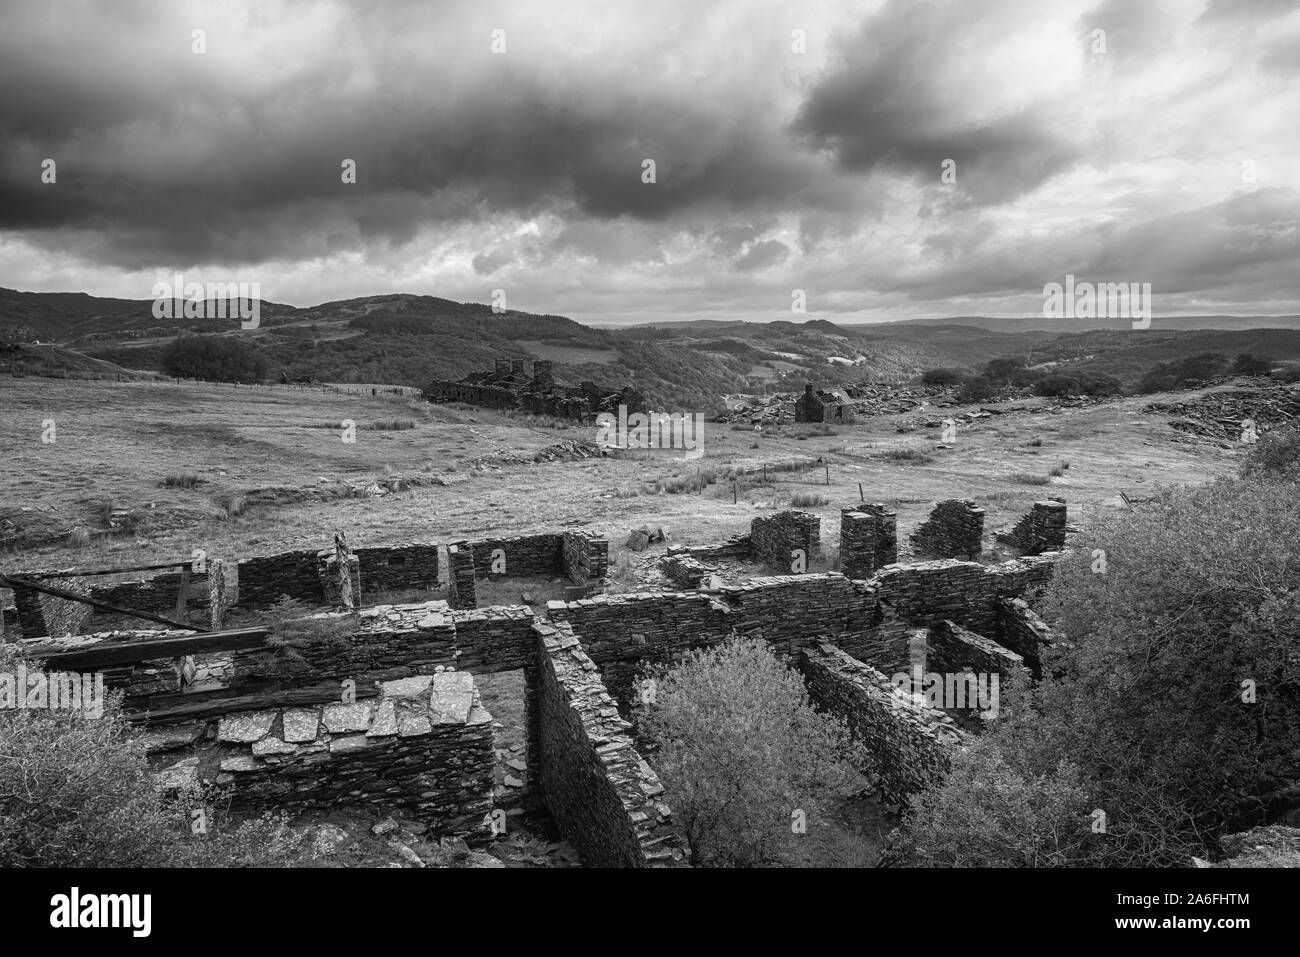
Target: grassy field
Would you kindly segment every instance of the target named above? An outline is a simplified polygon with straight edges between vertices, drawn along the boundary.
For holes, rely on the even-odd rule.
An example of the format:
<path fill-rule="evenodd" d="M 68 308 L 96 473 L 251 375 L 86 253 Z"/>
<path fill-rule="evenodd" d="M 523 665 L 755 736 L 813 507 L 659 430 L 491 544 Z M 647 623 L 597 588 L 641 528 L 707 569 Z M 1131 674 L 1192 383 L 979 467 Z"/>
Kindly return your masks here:
<path fill-rule="evenodd" d="M 622 549 L 629 529 L 645 524 L 659 525 L 679 544 L 715 541 L 745 530 L 755 515 L 796 502 L 823 519 L 823 541 L 833 564 L 840 508 L 861 498 L 893 504 L 899 511 L 900 543 L 941 498 L 971 498 L 987 509 L 986 532 L 1008 524 L 1044 495 L 1061 495 L 1069 501 L 1071 522 L 1082 527 L 1097 510 L 1121 507 L 1117 490 L 1166 483 L 1199 483 L 1232 468 L 1237 452 L 1185 440 L 1160 417 L 1139 412 L 1155 396 L 1078 409 L 1017 412 L 960 425 L 955 441 L 945 448 L 935 427 L 898 434 L 894 417 L 869 418 L 849 427 L 792 426 L 759 434 L 722 425 L 706 425 L 704 459 L 683 463 L 667 452 L 619 452 L 617 457 L 532 463 L 533 454 L 568 439 L 593 440 L 595 431 L 513 414 L 426 404 L 408 396 L 344 394 L 324 387 L 239 387 L 198 383 L 85 381 L 1 378 L 3 493 L 0 497 L 0 546 L 7 569 L 139 560 L 198 548 L 229 558 L 325 544 L 335 528 L 346 530 L 354 546 L 413 540 L 438 541 L 586 526 L 610 538 L 612 565 L 641 559 Z M 748 477 L 733 488 L 727 470 L 818 459 L 824 464 L 769 474 L 769 485 Z M 718 480 L 686 494 L 653 494 L 656 486 L 688 485 L 713 473 Z M 402 479 L 416 487 L 384 494 L 374 485 Z M 355 423 L 355 442 L 344 442 L 343 421 Z M 42 442 L 46 420 L 54 420 L 54 442 Z M 921 412 L 936 420 L 964 410 Z"/>

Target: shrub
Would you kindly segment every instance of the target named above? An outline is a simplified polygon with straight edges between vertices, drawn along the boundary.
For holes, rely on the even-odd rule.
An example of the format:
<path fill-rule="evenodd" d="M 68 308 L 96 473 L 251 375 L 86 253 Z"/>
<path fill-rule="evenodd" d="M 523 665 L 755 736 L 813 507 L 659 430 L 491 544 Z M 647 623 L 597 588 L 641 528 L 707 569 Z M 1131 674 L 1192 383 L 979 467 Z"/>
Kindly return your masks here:
<path fill-rule="evenodd" d="M 1275 364 L 1270 360 L 1248 353 L 1240 353 L 1236 357 L 1231 370 L 1233 374 L 1244 376 L 1268 376 Z"/>
<path fill-rule="evenodd" d="M 1043 475 L 1037 475 L 1030 473 L 1018 472 L 1007 475 L 1007 481 L 1020 484 L 1035 485 L 1046 485 L 1050 484 L 1050 477 Z"/>
<path fill-rule="evenodd" d="M 180 473 L 171 473 L 165 476 L 162 483 L 163 487 L 187 489 L 195 487 L 200 483 L 200 479 L 196 474 L 189 472 L 182 472 Z"/>
<path fill-rule="evenodd" d="M 1028 356 L 1013 356 L 990 360 L 984 367 L 983 376 L 1000 386 L 1024 387 L 1032 384 L 1042 377 L 1042 371 L 1028 369 Z"/>
<path fill-rule="evenodd" d="M 907 849 L 915 865 L 948 867 L 1032 867 L 1067 866 L 1086 860 L 1092 807 L 1082 785 L 1078 768 L 1064 760 L 1042 775 L 1015 770 L 989 739 L 978 739 L 968 750 L 954 754 L 952 770 L 942 786 L 923 793 L 910 807 L 907 817 Z"/>
<path fill-rule="evenodd" d="M 1020 717 L 1013 714 L 971 758 L 978 765 L 952 785 L 964 789 L 972 807 L 994 808 L 1006 795 L 1004 765 L 1033 787 L 1045 780 L 1063 799 L 1042 807 L 1073 807 L 1072 786 L 1086 781 L 1087 803 L 1106 812 L 1105 838 L 1085 846 L 1064 842 L 1091 863 L 1127 866 L 1186 866 L 1191 856 L 1215 857 L 1219 837 L 1277 818 L 1294 805 L 1294 783 L 1300 776 L 1300 663 L 1294 652 L 1295 635 L 1300 633 L 1300 507 L 1292 482 L 1250 478 L 1225 480 L 1194 490 L 1169 490 L 1139 511 L 1094 518 L 1082 542 L 1059 559 L 1040 609 L 1070 640 L 1044 651 L 1044 677 Z M 949 842 L 982 842 L 990 826 L 973 814 L 963 822 L 947 814 Z M 1021 809 L 1019 824 L 998 826 L 1001 834 L 1037 833 L 1029 809 Z M 929 794 L 926 807 L 943 807 L 954 795 Z M 1079 772 L 1058 772 L 1063 760 Z M 1105 559 L 1104 574 L 1097 571 L 1098 555 Z"/>
<path fill-rule="evenodd" d="M 1265 434 L 1248 451 L 1241 465 L 1242 476 L 1279 477 L 1287 476 L 1300 477 L 1300 428 L 1290 428 Z"/>
<path fill-rule="evenodd" d="M 937 368 L 923 372 L 921 378 L 922 384 L 934 386 L 955 386 L 961 383 L 963 376 L 959 370 L 948 368 Z"/>
<path fill-rule="evenodd" d="M 1293 383 L 1300 382 L 1300 363 L 1296 362 L 1286 362 L 1274 369 L 1271 374 L 1271 377 L 1283 383 Z"/>
<path fill-rule="evenodd" d="M 972 376 L 965 379 L 956 394 L 957 401 L 967 403 L 986 401 L 992 398 L 997 394 L 999 387 L 998 383 L 984 376 Z"/>
<path fill-rule="evenodd" d="M 1137 392 L 1144 393 L 1178 390 L 1223 375 L 1230 369 L 1227 356 L 1214 353 L 1203 353 L 1198 355 L 1158 364 L 1144 375 L 1137 386 Z"/>
<path fill-rule="evenodd" d="M 292 865 L 302 835 L 290 828 L 284 818 L 267 817 L 243 824 L 231 820 L 220 792 L 198 792 L 167 797 L 157 790 L 140 741 L 120 713 L 120 700 L 110 696 L 102 717 L 92 718 L 77 712 L 0 708 L 0 867 L 103 867 Z M 191 833 L 191 811 L 197 806 L 209 809 L 207 836 Z M 18 658 L 11 645 L 0 644 L 0 671 L 14 673 Z"/>
<path fill-rule="evenodd" d="M 787 860 L 800 836 L 791 832 L 792 811 L 803 810 L 810 821 L 835 797 L 860 788 L 863 782 L 857 770 L 865 760 L 843 723 L 810 707 L 800 676 L 779 662 L 766 642 L 732 639 L 722 645 L 687 653 L 680 666 L 652 672 L 655 692 L 652 703 L 638 707 L 639 728 L 656 750 L 653 760 L 668 791 L 667 800 L 684 829 L 696 863 L 708 866 L 753 866 Z"/>
<path fill-rule="evenodd" d="M 169 376 L 231 382 L 258 382 L 266 376 L 267 362 L 256 346 L 236 337 L 212 335 L 186 335 L 177 338 L 163 348 L 160 357 L 161 367 Z"/>

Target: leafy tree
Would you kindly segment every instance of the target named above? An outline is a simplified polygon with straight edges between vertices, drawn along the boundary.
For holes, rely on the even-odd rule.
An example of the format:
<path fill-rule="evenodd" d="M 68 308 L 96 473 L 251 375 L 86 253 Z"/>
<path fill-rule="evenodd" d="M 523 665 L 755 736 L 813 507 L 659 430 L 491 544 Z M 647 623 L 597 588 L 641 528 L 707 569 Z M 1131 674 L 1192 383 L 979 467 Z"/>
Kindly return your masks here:
<path fill-rule="evenodd" d="M 1251 476 L 1195 489 L 1166 491 L 1158 501 L 1136 512 L 1096 519 L 1082 540 L 1058 562 L 1042 610 L 1070 640 L 1044 654 L 1044 678 L 1026 706 L 969 759 L 975 763 L 944 792 L 925 796 L 918 844 L 941 857 L 962 834 L 981 847 L 1000 832 L 1008 838 L 1007 859 L 1141 866 L 1186 865 L 1190 855 L 1212 856 L 1220 836 L 1281 817 L 1294 805 L 1294 784 L 1300 777 L 1300 662 L 1293 650 L 1300 627 L 1300 505 L 1294 482 Z M 1035 850 L 1026 857 L 1025 835 L 1042 834 L 1041 823 L 1075 806 L 1073 787 L 1086 788 L 1087 802 L 1105 813 L 1106 833 L 1084 844 L 1068 840 L 1059 859 L 1053 843 L 1030 842 Z M 997 806 L 1011 779 L 1007 768 L 1043 796 L 1041 804 L 1024 808 L 1024 820 L 998 825 L 942 811 L 966 792 L 972 808 Z M 1062 760 L 1078 771 L 1061 772 Z"/>
<path fill-rule="evenodd" d="M 842 722 L 811 708 L 800 676 L 776 659 L 767 642 L 733 639 L 719 646 L 689 653 L 676 668 L 654 672 L 654 703 L 640 706 L 638 726 L 654 748 L 654 763 L 664 781 L 675 818 L 683 825 L 696 863 L 709 866 L 754 866 L 779 862 L 793 854 L 798 835 L 792 831 L 792 814 L 801 810 L 810 823 L 837 796 L 863 785 L 857 769 L 865 759 Z"/>
<path fill-rule="evenodd" d="M 1248 353 L 1239 353 L 1236 358 L 1231 370 L 1233 374 L 1244 376 L 1268 376 L 1275 364 L 1270 360 Z"/>
<path fill-rule="evenodd" d="M 1138 385 L 1138 392 L 1145 393 L 1174 390 L 1197 384 L 1225 374 L 1230 370 L 1227 357 L 1221 354 L 1208 352 L 1157 364 L 1142 377 Z"/>
<path fill-rule="evenodd" d="M 224 336 L 192 335 L 179 337 L 163 348 L 160 358 L 163 371 L 174 377 L 236 382 L 257 382 L 266 376 L 267 362 L 256 347 L 236 337 Z"/>
<path fill-rule="evenodd" d="M 964 379 L 961 387 L 956 394 L 956 398 L 959 402 L 970 403 L 986 401 L 991 399 L 997 394 L 999 386 L 992 380 L 984 376 L 970 376 Z"/>
<path fill-rule="evenodd" d="M 937 368 L 928 370 L 922 373 L 921 380 L 923 384 L 934 386 L 950 386 L 959 385 L 962 381 L 963 375 L 959 370 L 950 368 Z"/>

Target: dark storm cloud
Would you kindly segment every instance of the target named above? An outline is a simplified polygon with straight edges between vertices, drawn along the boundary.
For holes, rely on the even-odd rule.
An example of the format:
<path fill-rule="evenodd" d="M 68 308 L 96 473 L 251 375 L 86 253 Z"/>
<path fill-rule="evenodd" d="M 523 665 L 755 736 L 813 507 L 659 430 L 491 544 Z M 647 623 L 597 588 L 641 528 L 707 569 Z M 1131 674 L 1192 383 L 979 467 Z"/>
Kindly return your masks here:
<path fill-rule="evenodd" d="M 1126 268 L 1195 295 L 1212 288 L 1275 302 L 1294 289 L 1297 129 L 1278 118 L 1295 98 L 1297 21 L 1283 4 L 1112 0 L 808 0 L 794 8 L 774 0 L 664 0 L 652 5 L 563 0 L 544 5 L 521 0 L 257 0 L 8 1 L 0 11 L 0 286 L 144 296 L 158 273 L 175 269 L 254 270 L 267 297 L 302 304 L 396 290 L 483 301 L 499 286 L 532 311 L 639 319 L 716 310 L 724 316 L 788 316 L 791 288 L 805 288 L 832 312 L 954 301 L 964 313 L 1071 271 Z M 39 181 L 44 158 L 58 162 L 56 186 Z M 1091 53 L 1091 30 L 1106 29 L 1106 54 Z M 192 29 L 206 29 L 207 53 L 191 52 Z M 342 160 L 356 160 L 357 184 L 341 182 Z M 489 35 L 503 28 L 509 51 L 493 54 Z M 791 50 L 794 27 L 805 29 L 807 51 Z M 642 182 L 643 160 L 655 160 L 656 183 Z M 941 182 L 943 161 L 955 161 L 956 183 Z M 1242 183 L 1243 160 L 1257 166 L 1258 180 Z"/>
<path fill-rule="evenodd" d="M 523 57 L 493 56 L 488 48 L 489 20 L 469 25 L 445 13 L 434 48 L 405 49 L 360 16 L 342 34 L 360 42 L 352 51 L 321 50 L 273 83 L 242 85 L 214 30 L 206 55 L 192 54 L 185 20 L 177 20 L 163 50 L 145 25 L 145 7 L 129 4 L 110 13 L 87 7 L 83 13 L 103 27 L 102 44 L 86 44 L 85 34 L 34 45 L 24 31 L 59 37 L 36 7 L 18 8 L 0 20 L 0 81 L 14 94 L 0 101 L 0 139 L 9 144 L 0 163 L 0 229 L 23 230 L 100 261 L 128 268 L 181 261 L 238 262 L 323 255 L 361 239 L 401 244 L 429 224 L 460 222 L 500 211 L 527 217 L 554 210 L 580 217 L 664 220 L 686 210 L 741 210 L 799 199 L 806 204 L 828 203 L 816 158 L 789 149 L 780 130 L 756 106 L 697 97 L 688 86 L 629 80 L 622 89 L 608 89 L 576 72 L 558 77 Z M 39 181 L 40 163 L 48 156 L 59 164 L 57 189 Z M 341 183 L 340 162 L 357 161 L 357 185 Z M 655 184 L 641 181 L 646 158 L 657 163 Z"/>
<path fill-rule="evenodd" d="M 962 46 L 973 41 L 961 31 L 971 28 L 970 19 L 955 21 L 953 5 L 892 0 L 876 16 L 867 20 L 856 35 L 841 45 L 841 63 L 816 84 L 792 126 L 794 131 L 816 146 L 831 151 L 845 170 L 866 171 L 881 168 L 898 170 L 924 181 L 938 182 L 944 160 L 954 160 L 959 188 L 982 204 L 1000 203 L 1024 194 L 1070 164 L 1073 150 L 1052 133 L 1042 114 L 1026 110 L 984 118 L 972 118 L 953 106 L 964 94 L 942 67 L 961 53 Z"/>

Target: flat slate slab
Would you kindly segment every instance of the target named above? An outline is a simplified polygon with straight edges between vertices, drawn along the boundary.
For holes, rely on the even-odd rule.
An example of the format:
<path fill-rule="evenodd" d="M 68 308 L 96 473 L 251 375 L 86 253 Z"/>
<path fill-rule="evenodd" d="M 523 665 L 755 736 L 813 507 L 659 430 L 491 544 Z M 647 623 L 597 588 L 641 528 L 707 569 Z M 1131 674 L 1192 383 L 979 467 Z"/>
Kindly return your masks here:
<path fill-rule="evenodd" d="M 467 672 L 444 672 L 432 676 L 432 692 L 430 698 L 430 716 L 435 724 L 466 724 L 473 706 L 474 692 L 473 676 Z"/>
<path fill-rule="evenodd" d="M 219 723 L 218 732 L 218 740 L 226 742 L 245 743 L 255 742 L 266 736 L 275 720 L 277 712 L 257 712 L 222 718 Z"/>

